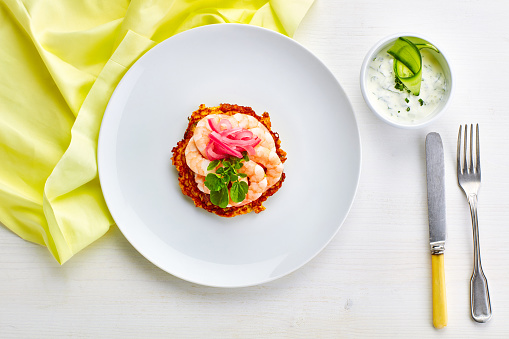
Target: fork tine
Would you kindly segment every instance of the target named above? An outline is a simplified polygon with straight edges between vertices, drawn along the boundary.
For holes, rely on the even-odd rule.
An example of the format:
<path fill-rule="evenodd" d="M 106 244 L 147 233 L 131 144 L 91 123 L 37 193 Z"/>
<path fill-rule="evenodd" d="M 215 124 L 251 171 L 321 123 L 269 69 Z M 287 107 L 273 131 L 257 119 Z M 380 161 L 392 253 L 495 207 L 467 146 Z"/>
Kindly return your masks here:
<path fill-rule="evenodd" d="M 462 125 L 460 125 L 458 134 L 457 151 L 457 170 L 458 174 L 462 174 L 461 157 L 461 145 L 462 129 Z"/>
<path fill-rule="evenodd" d="M 467 139 L 468 125 L 465 124 L 464 137 L 464 151 L 463 156 L 464 154 L 463 161 L 464 159 L 463 164 L 464 164 L 463 169 L 463 173 L 468 173 L 467 156 Z"/>
<path fill-rule="evenodd" d="M 474 138 L 473 137 L 473 133 L 474 129 L 473 128 L 473 124 L 471 124 L 470 129 L 470 160 L 469 171 L 470 173 L 474 173 L 475 170 L 473 162 L 474 162 L 474 153 L 473 142 Z"/>
<path fill-rule="evenodd" d="M 481 172 L 480 158 L 480 154 L 479 137 L 479 126 L 480 125 L 476 124 L 476 172 L 479 173 Z"/>

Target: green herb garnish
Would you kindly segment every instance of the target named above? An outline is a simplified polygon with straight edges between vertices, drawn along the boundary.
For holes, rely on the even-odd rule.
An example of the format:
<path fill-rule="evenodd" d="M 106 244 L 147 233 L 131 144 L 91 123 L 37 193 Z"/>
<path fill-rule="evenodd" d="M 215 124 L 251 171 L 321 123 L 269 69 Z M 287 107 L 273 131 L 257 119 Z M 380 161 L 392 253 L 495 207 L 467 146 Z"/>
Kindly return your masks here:
<path fill-rule="evenodd" d="M 404 91 L 405 90 L 405 86 L 404 85 L 398 77 L 396 77 L 395 80 L 395 89 L 397 89 L 401 91 Z"/>
<path fill-rule="evenodd" d="M 394 69 L 396 81 L 395 89 L 403 90 L 405 88 L 414 95 L 419 96 L 422 77 L 422 58 L 420 50 L 424 48 L 430 48 L 439 53 L 438 49 L 434 46 L 428 43 L 417 43 L 415 44 L 407 38 L 399 37 L 391 48 L 387 52 L 395 58 L 394 63 Z"/>
<path fill-rule="evenodd" d="M 208 173 L 205 179 L 205 185 L 210 191 L 210 200 L 213 204 L 222 208 L 226 208 L 230 199 L 234 202 L 238 203 L 244 200 L 248 191 L 248 184 L 244 181 L 240 181 L 240 178 L 244 178 L 248 175 L 244 173 L 239 173 L 238 170 L 244 166 L 243 161 L 250 161 L 247 152 L 243 152 L 243 158 L 239 158 L 231 156 L 227 159 L 217 160 L 212 161 L 207 168 L 208 172 L 216 168 L 215 173 Z M 217 167 L 221 165 L 218 169 Z"/>
<path fill-rule="evenodd" d="M 410 111 L 410 107 L 408 107 L 407 106 L 406 111 Z"/>
<path fill-rule="evenodd" d="M 423 106 L 424 102 L 423 99 L 419 99 L 418 102 L 419 100 L 420 106 Z"/>
<path fill-rule="evenodd" d="M 409 103 L 409 99 L 407 98 L 405 98 L 405 102 L 408 103 Z"/>

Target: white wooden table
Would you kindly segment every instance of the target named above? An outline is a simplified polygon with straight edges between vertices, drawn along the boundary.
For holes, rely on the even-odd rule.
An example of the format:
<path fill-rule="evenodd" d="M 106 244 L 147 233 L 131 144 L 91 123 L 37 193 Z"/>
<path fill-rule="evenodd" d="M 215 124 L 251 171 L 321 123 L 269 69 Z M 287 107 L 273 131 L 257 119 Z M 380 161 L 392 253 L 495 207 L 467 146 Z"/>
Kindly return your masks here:
<path fill-rule="evenodd" d="M 75 337 L 261 338 L 278 337 L 326 338 L 391 337 L 509 337 L 509 111 L 508 107 L 509 51 L 509 3 L 505 1 L 349 1 L 316 0 L 294 38 L 316 54 L 335 74 L 352 102 L 360 129 L 363 151 L 363 163 L 359 189 L 351 212 L 337 235 L 325 250 L 301 269 L 274 282 L 243 289 L 221 289 L 198 286 L 178 279 L 160 270 L 141 256 L 126 240 L 117 228 L 112 228 L 105 236 L 60 267 L 45 248 L 23 241 L 4 227 L 0 227 L 0 337 L 42 338 Z M 444 117 L 422 130 L 400 130 L 380 122 L 368 109 L 359 90 L 359 71 L 363 58 L 372 45 L 384 36 L 401 31 L 421 33 L 431 38 L 447 52 L 455 72 L 456 90 L 452 104 Z M 461 123 L 480 123 L 482 152 L 483 180 L 479 203 L 480 232 L 483 266 L 489 282 L 494 317 L 488 324 L 478 324 L 470 319 L 469 283 L 473 262 L 472 231 L 467 203 L 456 182 L 455 165 L 457 129 Z M 430 130 L 442 134 L 445 150 L 448 227 L 448 240 L 445 260 L 449 325 L 443 330 L 433 329 L 431 314 L 431 264 L 428 239 L 424 145 L 424 138 Z"/>

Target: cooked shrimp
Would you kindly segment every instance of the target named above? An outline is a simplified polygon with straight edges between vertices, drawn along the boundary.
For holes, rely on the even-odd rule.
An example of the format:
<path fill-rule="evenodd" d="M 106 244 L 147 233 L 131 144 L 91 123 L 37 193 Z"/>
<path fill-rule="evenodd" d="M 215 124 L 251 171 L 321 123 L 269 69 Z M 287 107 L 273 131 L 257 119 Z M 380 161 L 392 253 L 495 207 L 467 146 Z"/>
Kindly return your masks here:
<path fill-rule="evenodd" d="M 239 203 L 235 203 L 230 200 L 230 204 L 233 206 L 241 206 L 249 203 L 257 199 L 266 191 L 267 187 L 267 180 L 265 177 L 265 173 L 262 167 L 256 163 L 252 161 L 248 161 L 239 169 L 239 173 L 245 173 L 249 179 L 249 188 L 246 197 L 243 201 Z"/>
<path fill-rule="evenodd" d="M 264 125 L 260 123 L 260 125 L 261 126 L 250 129 L 251 132 L 261 140 L 258 146 L 262 146 L 271 150 L 276 148 L 274 140 L 272 136 L 265 126 Z"/>
<path fill-rule="evenodd" d="M 261 124 L 259 120 L 258 120 L 254 117 L 250 115 L 238 113 L 232 116 L 231 115 L 231 120 L 232 126 L 239 127 L 246 129 L 251 129 L 257 127 Z"/>
<path fill-rule="evenodd" d="M 190 169 L 194 172 L 200 175 L 205 176 L 210 172 L 207 168 L 211 162 L 203 156 L 199 151 L 196 146 L 195 142 L 193 138 L 191 138 L 185 150 L 185 154 L 186 162 Z"/>
<path fill-rule="evenodd" d="M 279 157 L 276 152 L 276 149 L 269 149 L 265 147 L 259 145 L 255 147 L 256 154 L 249 156 L 250 160 L 254 161 L 264 166 L 267 170 L 267 178 L 268 184 L 267 189 L 273 185 L 280 180 L 283 170 L 283 165 Z"/>
<path fill-rule="evenodd" d="M 209 135 L 212 131 L 208 122 L 209 119 L 214 119 L 214 122 L 218 123 L 222 119 L 226 119 L 232 122 L 229 116 L 221 114 L 213 114 L 215 115 L 210 115 L 203 118 L 197 123 L 193 136 L 197 148 L 204 157 L 206 157 L 206 153 L 205 149 L 210 140 Z"/>
<path fill-rule="evenodd" d="M 262 146 L 270 150 L 275 149 L 275 143 L 273 138 L 266 126 L 258 120 L 252 116 L 244 114 L 237 113 L 231 117 L 233 121 L 229 120 L 232 122 L 232 126 L 237 126 L 251 131 L 254 135 L 258 136 L 261 140 L 258 146 Z"/>
<path fill-rule="evenodd" d="M 205 176 L 201 175 L 195 173 L 195 181 L 199 190 L 206 194 L 210 194 L 210 190 L 205 186 Z"/>

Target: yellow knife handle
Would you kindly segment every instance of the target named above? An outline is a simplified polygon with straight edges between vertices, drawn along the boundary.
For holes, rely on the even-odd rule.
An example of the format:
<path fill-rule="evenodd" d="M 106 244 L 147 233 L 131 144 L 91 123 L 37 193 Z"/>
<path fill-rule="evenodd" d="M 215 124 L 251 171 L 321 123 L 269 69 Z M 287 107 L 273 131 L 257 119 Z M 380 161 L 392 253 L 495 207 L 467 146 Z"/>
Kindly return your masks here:
<path fill-rule="evenodd" d="M 446 292 L 445 280 L 444 259 L 444 254 L 432 254 L 432 291 L 433 313 L 433 323 L 434 327 L 438 329 L 446 326 L 448 321 L 447 309 Z"/>

